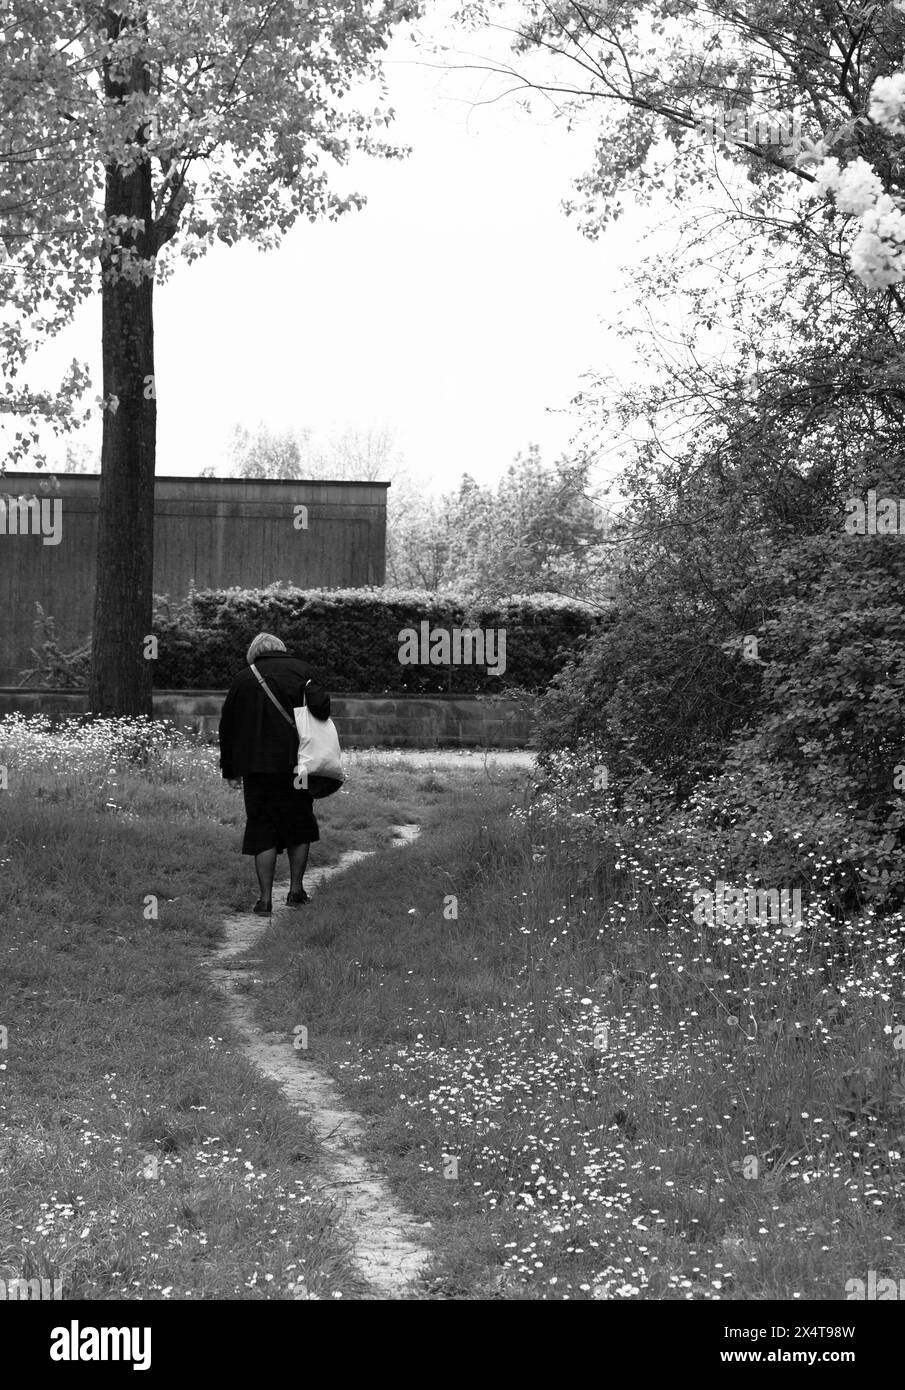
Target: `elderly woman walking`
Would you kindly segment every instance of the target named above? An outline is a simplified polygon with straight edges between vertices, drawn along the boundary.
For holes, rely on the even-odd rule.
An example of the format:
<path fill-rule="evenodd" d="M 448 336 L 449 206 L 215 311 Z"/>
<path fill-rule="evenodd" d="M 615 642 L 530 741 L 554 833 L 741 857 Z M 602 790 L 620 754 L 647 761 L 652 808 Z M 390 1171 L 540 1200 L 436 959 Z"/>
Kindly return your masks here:
<path fill-rule="evenodd" d="M 241 853 L 254 856 L 260 895 L 253 910 L 260 915 L 272 914 L 272 889 L 277 856 L 286 848 L 290 867 L 289 906 L 300 906 L 309 900 L 303 884 L 310 843 L 320 838 L 311 795 L 295 778 L 298 738 L 290 721 L 293 709 L 305 702 L 314 718 L 325 719 L 330 715 L 330 697 L 304 663 L 287 652 L 282 640 L 263 632 L 253 639 L 246 656 L 247 665 L 232 683 L 222 708 L 219 731 L 221 773 L 235 787 L 242 783 L 247 820 Z M 282 706 L 290 720 L 280 713 L 274 700 Z"/>

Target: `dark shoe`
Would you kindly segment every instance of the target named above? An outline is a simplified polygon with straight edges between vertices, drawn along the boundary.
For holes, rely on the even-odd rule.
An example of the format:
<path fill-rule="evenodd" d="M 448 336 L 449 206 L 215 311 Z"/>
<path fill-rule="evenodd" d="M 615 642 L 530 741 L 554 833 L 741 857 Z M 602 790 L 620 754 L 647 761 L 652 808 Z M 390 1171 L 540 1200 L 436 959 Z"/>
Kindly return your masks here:
<path fill-rule="evenodd" d="M 303 887 L 297 895 L 291 891 L 287 894 L 286 905 L 295 906 L 300 906 L 310 901 L 310 897 Z"/>
<path fill-rule="evenodd" d="M 258 900 L 253 907 L 253 913 L 260 915 L 272 915 L 272 907 L 263 905 L 263 900 Z"/>

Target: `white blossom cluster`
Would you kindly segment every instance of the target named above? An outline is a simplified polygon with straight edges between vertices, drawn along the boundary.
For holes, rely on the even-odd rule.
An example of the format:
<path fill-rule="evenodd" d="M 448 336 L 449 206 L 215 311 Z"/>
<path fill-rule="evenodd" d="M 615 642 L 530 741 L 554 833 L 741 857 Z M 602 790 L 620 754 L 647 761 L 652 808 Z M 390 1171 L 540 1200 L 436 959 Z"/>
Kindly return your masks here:
<path fill-rule="evenodd" d="M 836 157 L 826 157 L 815 170 L 814 196 L 832 196 L 839 211 L 859 217 L 861 226 L 849 252 L 852 266 L 859 279 L 870 288 L 879 288 L 905 281 L 905 213 L 891 195 L 885 192 L 880 177 L 861 156 L 842 167 Z M 871 120 L 893 134 L 905 134 L 905 71 L 877 78 L 871 90 L 868 112 Z"/>
<path fill-rule="evenodd" d="M 902 118 L 903 108 L 905 104 L 905 72 L 900 72 L 887 77 L 879 77 L 875 80 L 871 89 L 868 113 L 871 120 L 893 133 L 905 133 L 905 123 Z"/>

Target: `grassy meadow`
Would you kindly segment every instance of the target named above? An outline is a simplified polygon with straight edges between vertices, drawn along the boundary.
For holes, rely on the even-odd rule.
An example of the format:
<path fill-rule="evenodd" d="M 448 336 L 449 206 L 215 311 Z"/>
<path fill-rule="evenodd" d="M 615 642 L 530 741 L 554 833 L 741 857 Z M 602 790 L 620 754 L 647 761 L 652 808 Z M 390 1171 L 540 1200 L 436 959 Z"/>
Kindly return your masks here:
<path fill-rule="evenodd" d="M 350 847 L 376 851 L 327 885 L 305 909 L 266 927 L 253 1002 L 262 1028 L 308 1030 L 309 1057 L 331 1072 L 350 1105 L 369 1119 L 369 1157 L 387 1176 L 402 1206 L 431 1224 L 435 1256 L 414 1298 L 634 1300 L 843 1299 L 848 1278 L 905 1274 L 901 922 L 855 922 L 842 942 L 811 921 L 795 934 L 764 928 L 720 929 L 693 922 L 687 890 L 697 871 L 644 824 L 613 826 L 575 768 L 545 782 L 522 766 L 380 753 L 354 756 L 348 788 L 318 807 L 322 836 L 311 865 L 331 863 Z M 230 1045 L 222 1004 L 202 968 L 223 916 L 254 901 L 250 861 L 241 859 L 242 797 L 218 780 L 215 751 L 165 731 L 137 736 L 133 726 L 71 724 L 56 732 L 36 719 L 0 723 L 2 919 L 0 1017 L 9 1039 L 0 1059 L 4 1188 L 0 1211 L 0 1276 L 60 1276 L 66 1298 L 352 1298 L 358 1291 L 333 1207 L 316 1193 L 307 1128 Z M 394 848 L 393 824 L 420 824 L 417 842 Z"/>
<path fill-rule="evenodd" d="M 7 788 L 0 792 L 0 1024 L 6 1046 L 0 1051 L 0 1278 L 60 1278 L 63 1298 L 276 1298 L 354 1296 L 356 1286 L 333 1209 L 308 1178 L 313 1144 L 304 1124 L 231 1046 L 220 997 L 206 979 L 202 960 L 222 934 L 221 916 L 250 906 L 256 896 L 251 862 L 238 854 L 244 818 L 240 793 L 220 781 L 214 750 L 157 731 L 149 738 L 132 725 L 72 723 L 55 732 L 42 720 L 7 719 L 0 724 L 0 760 Z M 390 816 L 376 803 L 365 820 L 360 798 L 355 811 L 312 852 L 312 863 L 331 863 L 345 848 L 391 842 Z M 414 815 L 415 803 L 400 795 L 400 810 Z"/>

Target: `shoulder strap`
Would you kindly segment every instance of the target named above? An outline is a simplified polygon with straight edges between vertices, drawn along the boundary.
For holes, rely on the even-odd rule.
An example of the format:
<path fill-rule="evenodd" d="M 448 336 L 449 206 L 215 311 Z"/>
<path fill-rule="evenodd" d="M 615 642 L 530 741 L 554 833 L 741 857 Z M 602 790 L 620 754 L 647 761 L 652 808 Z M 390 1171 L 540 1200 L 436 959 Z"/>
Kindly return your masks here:
<path fill-rule="evenodd" d="M 295 729 L 295 721 L 287 712 L 270 688 L 254 663 L 251 663 L 250 668 L 259 682 L 263 690 L 280 712 L 284 719 Z"/>

